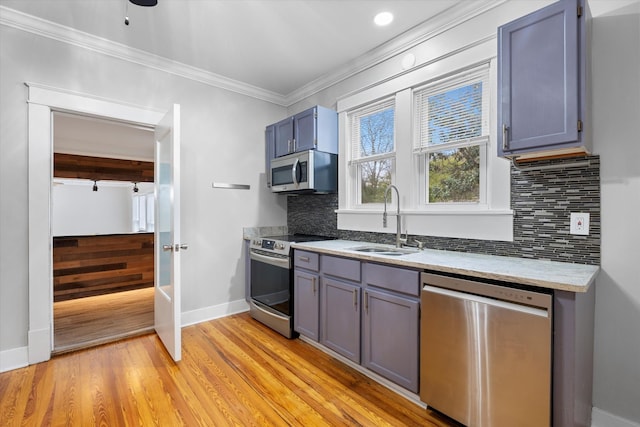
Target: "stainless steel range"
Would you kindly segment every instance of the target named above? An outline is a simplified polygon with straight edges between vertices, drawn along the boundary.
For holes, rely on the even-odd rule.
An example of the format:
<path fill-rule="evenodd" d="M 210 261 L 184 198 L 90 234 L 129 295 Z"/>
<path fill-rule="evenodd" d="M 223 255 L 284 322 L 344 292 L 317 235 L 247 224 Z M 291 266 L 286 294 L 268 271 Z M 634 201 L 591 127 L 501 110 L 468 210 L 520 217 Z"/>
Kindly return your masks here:
<path fill-rule="evenodd" d="M 255 238 L 250 241 L 250 261 L 251 267 L 250 290 L 250 313 L 253 318 L 263 323 L 288 338 L 293 338 L 297 336 L 293 328 L 294 307 L 293 294 L 293 268 L 291 243 L 326 240 L 326 237 L 305 235 L 283 235 Z"/>

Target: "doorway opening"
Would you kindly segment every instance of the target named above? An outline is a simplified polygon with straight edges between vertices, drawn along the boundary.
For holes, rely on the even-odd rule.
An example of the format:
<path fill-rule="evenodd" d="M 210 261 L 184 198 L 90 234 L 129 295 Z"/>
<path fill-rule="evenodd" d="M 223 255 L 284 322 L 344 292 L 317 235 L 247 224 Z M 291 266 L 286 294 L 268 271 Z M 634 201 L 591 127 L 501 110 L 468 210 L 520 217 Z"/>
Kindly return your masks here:
<path fill-rule="evenodd" d="M 153 167 L 155 139 L 152 128 L 113 121 L 102 118 L 61 112 L 53 112 L 53 172 L 51 225 L 53 254 L 53 354 L 60 354 L 154 331 L 154 197 Z"/>

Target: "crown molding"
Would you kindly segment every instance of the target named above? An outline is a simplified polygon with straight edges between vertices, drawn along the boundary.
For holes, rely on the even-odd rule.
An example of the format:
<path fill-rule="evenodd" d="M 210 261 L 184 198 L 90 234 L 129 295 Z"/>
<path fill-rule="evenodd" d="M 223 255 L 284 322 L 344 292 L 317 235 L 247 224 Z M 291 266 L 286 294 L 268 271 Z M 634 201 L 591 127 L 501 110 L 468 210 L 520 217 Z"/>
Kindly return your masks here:
<path fill-rule="evenodd" d="M 362 55 L 334 72 L 326 74 L 285 96 L 285 103 L 289 106 L 353 76 L 369 69 L 383 62 L 401 54 L 435 37 L 499 6 L 509 0 L 478 0 L 474 1 L 460 1 L 432 18 Z"/>
<path fill-rule="evenodd" d="M 213 73 L 137 49 L 80 31 L 2 6 L 0 6 L 0 25 L 4 25 L 37 35 L 90 50 L 99 53 L 203 83 L 212 86 L 273 103 L 278 105 L 285 106 L 285 97 L 277 93 Z"/>
<path fill-rule="evenodd" d="M 317 79 L 286 95 L 267 90 L 156 55 L 42 19 L 0 5 L 0 24 L 73 45 L 120 59 L 200 82 L 208 85 L 287 107 L 394 57 L 506 2 L 508 0 L 479 0 L 474 2 L 460 1 L 429 20 L 411 29 L 339 68 Z"/>

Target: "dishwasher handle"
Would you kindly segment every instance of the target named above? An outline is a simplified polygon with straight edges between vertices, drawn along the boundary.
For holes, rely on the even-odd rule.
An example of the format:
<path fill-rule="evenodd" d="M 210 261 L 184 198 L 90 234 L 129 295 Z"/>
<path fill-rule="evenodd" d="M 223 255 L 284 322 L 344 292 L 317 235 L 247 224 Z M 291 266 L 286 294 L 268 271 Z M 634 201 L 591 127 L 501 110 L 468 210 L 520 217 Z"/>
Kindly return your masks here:
<path fill-rule="evenodd" d="M 545 318 L 550 318 L 550 313 L 546 309 L 533 307 L 529 306 L 495 299 L 448 289 L 447 289 L 426 285 L 423 288 L 423 292 L 429 292 L 462 300 L 474 302 L 519 312 L 526 314 L 533 315 Z"/>
<path fill-rule="evenodd" d="M 421 272 L 421 284 L 456 291 L 465 294 L 471 294 L 511 303 L 521 305 L 543 309 L 551 312 L 553 308 L 553 297 L 551 293 L 525 289 L 510 286 L 484 282 L 460 277 L 454 277 L 426 272 Z"/>

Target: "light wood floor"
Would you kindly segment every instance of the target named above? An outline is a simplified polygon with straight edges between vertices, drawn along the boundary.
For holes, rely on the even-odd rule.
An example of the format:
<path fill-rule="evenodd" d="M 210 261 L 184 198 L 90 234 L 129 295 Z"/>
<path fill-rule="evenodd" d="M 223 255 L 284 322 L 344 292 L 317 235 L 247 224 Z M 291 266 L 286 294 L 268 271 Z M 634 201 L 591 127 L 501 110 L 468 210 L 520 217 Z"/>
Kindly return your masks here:
<path fill-rule="evenodd" d="M 451 426 L 455 424 L 440 415 L 421 408 L 300 339 L 288 340 L 262 325 L 244 313 L 184 328 L 182 335 L 182 361 L 174 365 L 155 333 L 55 357 L 47 362 L 0 374 L 0 426 L 28 425 L 107 426 L 182 426 L 343 426 Z"/>
<path fill-rule="evenodd" d="M 54 353 L 58 354 L 70 351 L 102 344 L 127 337 L 153 332 L 154 318 L 154 312 L 153 287 L 141 289 L 63 301 L 54 303 Z"/>

